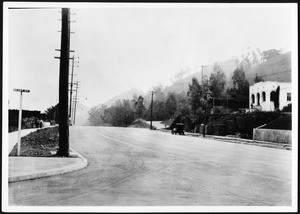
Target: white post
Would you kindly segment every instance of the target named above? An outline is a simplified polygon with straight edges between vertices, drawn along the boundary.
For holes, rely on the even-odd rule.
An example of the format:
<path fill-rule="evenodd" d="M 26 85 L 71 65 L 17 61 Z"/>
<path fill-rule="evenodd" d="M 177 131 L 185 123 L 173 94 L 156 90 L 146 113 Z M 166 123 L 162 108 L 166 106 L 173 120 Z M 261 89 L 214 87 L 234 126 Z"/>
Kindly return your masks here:
<path fill-rule="evenodd" d="M 20 152 L 21 136 L 21 130 L 22 114 L 22 90 L 20 93 L 20 101 L 19 114 L 18 129 L 18 144 L 17 155 L 20 156 Z"/>

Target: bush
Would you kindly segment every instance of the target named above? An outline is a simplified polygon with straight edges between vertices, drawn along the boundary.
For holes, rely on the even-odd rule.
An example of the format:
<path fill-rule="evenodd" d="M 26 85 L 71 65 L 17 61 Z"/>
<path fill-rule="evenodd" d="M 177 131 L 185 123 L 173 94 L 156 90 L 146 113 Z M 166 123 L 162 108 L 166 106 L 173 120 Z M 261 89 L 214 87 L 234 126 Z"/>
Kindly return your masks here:
<path fill-rule="evenodd" d="M 292 104 L 288 104 L 287 106 L 283 107 L 282 112 L 292 112 Z"/>

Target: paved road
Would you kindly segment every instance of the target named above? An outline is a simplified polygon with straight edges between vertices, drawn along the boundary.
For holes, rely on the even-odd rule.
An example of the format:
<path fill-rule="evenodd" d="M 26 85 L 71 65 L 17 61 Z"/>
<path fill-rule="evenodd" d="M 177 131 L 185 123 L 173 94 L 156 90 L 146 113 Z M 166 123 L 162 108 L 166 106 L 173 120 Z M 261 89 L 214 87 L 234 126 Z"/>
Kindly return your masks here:
<path fill-rule="evenodd" d="M 165 205 L 172 206 L 213 206 L 217 205 L 228 206 L 264 206 L 273 205 L 280 206 L 291 205 L 291 151 L 254 146 L 221 142 L 193 137 L 182 136 L 144 129 L 130 128 L 94 127 L 75 127 L 70 127 L 70 146 L 86 157 L 89 163 L 87 168 L 72 173 L 34 180 L 9 184 L 9 205 L 60 205 L 119 206 L 161 206 Z"/>

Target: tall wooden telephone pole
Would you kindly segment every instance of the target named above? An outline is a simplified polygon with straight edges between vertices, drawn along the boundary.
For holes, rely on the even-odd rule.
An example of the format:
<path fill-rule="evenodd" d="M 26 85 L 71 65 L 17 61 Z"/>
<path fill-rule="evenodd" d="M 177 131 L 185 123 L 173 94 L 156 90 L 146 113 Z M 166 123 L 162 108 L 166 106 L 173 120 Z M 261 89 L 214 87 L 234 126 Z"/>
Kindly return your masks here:
<path fill-rule="evenodd" d="M 77 99 L 78 87 L 79 81 L 75 81 L 77 82 L 73 84 L 76 84 L 76 89 L 75 102 L 74 115 L 74 124 L 75 126 L 76 112 L 76 105 L 78 100 Z"/>
<path fill-rule="evenodd" d="M 70 8 L 62 8 L 62 19 L 61 36 L 60 63 L 59 86 L 59 148 L 57 153 L 59 156 L 63 156 L 68 157 L 69 155 L 69 139 L 68 108 L 68 91 L 69 63 L 70 41 Z"/>
<path fill-rule="evenodd" d="M 73 79 L 74 67 L 74 63 L 75 57 L 74 55 L 72 59 L 71 57 L 72 61 L 72 71 L 71 75 L 70 90 L 70 103 L 69 107 L 70 105 L 69 110 L 69 118 L 71 118 L 72 112 L 72 101 L 73 85 Z"/>

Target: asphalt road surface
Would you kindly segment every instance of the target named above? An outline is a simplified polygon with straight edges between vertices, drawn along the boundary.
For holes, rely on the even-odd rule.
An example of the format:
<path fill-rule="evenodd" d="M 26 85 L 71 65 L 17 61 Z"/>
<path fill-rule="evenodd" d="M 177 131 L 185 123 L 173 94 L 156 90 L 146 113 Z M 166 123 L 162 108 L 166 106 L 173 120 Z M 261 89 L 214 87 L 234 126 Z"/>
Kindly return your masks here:
<path fill-rule="evenodd" d="M 9 184 L 9 205 L 68 206 L 200 206 L 291 206 L 291 173 L 292 151 L 247 145 L 231 143 L 193 137 L 174 135 L 164 132 L 133 128 L 91 127 L 74 126 L 70 128 L 70 146 L 88 160 L 88 165 L 85 169 L 61 175 Z"/>

